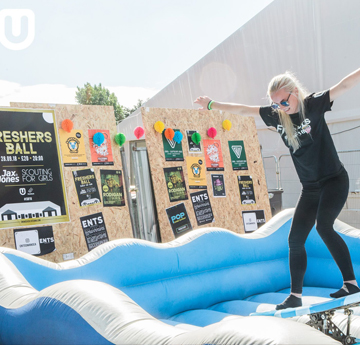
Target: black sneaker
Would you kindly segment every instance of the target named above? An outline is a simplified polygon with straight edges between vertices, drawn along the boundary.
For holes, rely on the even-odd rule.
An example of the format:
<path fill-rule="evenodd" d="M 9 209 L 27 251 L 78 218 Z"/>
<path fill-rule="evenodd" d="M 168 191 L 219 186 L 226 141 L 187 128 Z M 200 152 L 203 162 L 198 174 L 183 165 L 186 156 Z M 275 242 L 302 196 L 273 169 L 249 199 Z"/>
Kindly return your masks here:
<path fill-rule="evenodd" d="M 291 294 L 285 299 L 285 301 L 284 302 L 276 306 L 276 310 L 280 310 L 290 308 L 301 307 L 302 305 L 302 299 Z"/>
<path fill-rule="evenodd" d="M 349 283 L 345 283 L 345 286 L 347 290 L 344 289 L 344 287 L 334 293 L 332 293 L 331 292 L 330 297 L 334 298 L 338 298 L 347 296 L 355 293 L 360 292 L 360 288 L 357 286 Z"/>

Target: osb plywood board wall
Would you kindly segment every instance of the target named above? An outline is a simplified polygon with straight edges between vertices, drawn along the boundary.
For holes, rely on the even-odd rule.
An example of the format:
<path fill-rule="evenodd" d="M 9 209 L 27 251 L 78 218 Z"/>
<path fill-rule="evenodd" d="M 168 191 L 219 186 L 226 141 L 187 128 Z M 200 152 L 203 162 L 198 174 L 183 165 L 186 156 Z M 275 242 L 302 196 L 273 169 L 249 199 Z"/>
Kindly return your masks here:
<path fill-rule="evenodd" d="M 101 185 L 100 178 L 100 170 L 122 170 L 122 166 L 119 147 L 113 140 L 116 133 L 116 125 L 114 115 L 113 107 L 103 106 L 67 105 L 59 105 L 28 103 L 11 103 L 11 108 L 49 109 L 55 112 L 56 123 L 58 130 L 61 128 L 61 122 L 65 119 L 70 119 L 74 125 L 74 129 L 82 130 L 84 138 L 87 166 L 73 166 L 63 167 L 66 194 L 70 218 L 70 222 L 56 224 L 52 224 L 56 250 L 51 253 L 40 257 L 50 261 L 59 262 L 63 261 L 63 254 L 74 253 L 74 259 L 78 258 L 88 252 L 86 241 L 79 217 L 81 217 L 102 212 L 108 236 L 110 241 L 116 239 L 133 237 L 132 228 L 126 196 L 125 199 L 125 206 L 119 207 L 103 207 L 103 202 L 85 207 L 80 207 L 77 194 L 72 171 L 84 169 L 94 169 L 96 180 L 102 201 Z M 109 130 L 112 141 L 112 150 L 114 165 L 100 166 L 93 166 L 91 161 L 90 144 L 88 134 L 88 129 Z M 0 246 L 12 248 L 15 248 L 13 229 L 0 229 Z M 124 182 L 124 174 L 122 177 Z"/>
<path fill-rule="evenodd" d="M 189 179 L 186 161 L 186 157 L 204 157 L 204 145 L 201 141 L 202 154 L 189 153 L 186 130 L 197 130 L 203 139 L 211 139 L 207 134 L 209 128 L 213 127 L 217 129 L 215 140 L 220 140 L 224 165 L 224 171 L 206 171 L 206 179 L 207 189 L 214 217 L 214 222 L 199 227 L 210 226 L 219 227 L 231 230 L 238 233 L 244 233 L 242 211 L 263 210 L 267 222 L 271 217 L 271 213 L 262 159 L 254 119 L 250 117 L 245 117 L 225 112 L 212 111 L 203 113 L 195 110 L 155 108 L 142 108 L 142 115 L 146 138 L 146 142 L 155 196 L 162 242 L 168 242 L 175 238 L 165 209 L 180 203 L 184 203 L 193 229 L 198 228 L 196 217 L 190 196 L 191 193 L 201 191 L 197 189 L 189 189 Z M 178 129 L 183 134 L 182 147 L 184 161 L 166 161 L 163 147 L 162 135 L 154 130 L 154 124 L 158 121 L 162 121 L 166 128 Z M 170 202 L 165 176 L 164 168 L 182 166 L 187 192 L 189 196 L 188 200 L 176 202 Z M 243 141 L 246 153 L 248 170 L 233 170 L 228 141 Z M 239 189 L 237 176 L 252 176 L 256 204 L 242 204 Z M 226 197 L 213 197 L 211 174 L 224 174 Z M 232 122 L 230 132 L 222 129 L 222 122 L 226 119 Z"/>

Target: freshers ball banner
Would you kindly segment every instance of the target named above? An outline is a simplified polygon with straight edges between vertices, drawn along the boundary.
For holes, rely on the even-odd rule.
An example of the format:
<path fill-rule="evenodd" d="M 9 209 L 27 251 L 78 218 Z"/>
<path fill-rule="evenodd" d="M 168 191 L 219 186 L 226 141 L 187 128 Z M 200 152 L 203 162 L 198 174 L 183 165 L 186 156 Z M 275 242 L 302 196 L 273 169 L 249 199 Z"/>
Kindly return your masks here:
<path fill-rule="evenodd" d="M 66 200 L 62 170 L 59 155 L 59 148 L 55 123 L 54 111 L 44 111 L 5 109 L 0 109 L 0 121 L 1 125 L 0 134 L 0 228 L 5 228 L 31 225 L 57 223 L 69 221 L 68 209 Z"/>

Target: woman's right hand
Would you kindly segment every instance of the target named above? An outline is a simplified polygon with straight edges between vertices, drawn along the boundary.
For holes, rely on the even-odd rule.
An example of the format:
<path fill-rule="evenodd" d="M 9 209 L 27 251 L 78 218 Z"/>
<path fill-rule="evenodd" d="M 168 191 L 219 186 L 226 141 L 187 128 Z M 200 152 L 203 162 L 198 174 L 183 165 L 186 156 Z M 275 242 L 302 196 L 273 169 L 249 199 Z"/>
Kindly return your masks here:
<path fill-rule="evenodd" d="M 197 110 L 203 111 L 207 111 L 208 109 L 207 107 L 209 103 L 212 100 L 207 96 L 200 96 L 193 102 L 200 105 L 202 107 Z"/>

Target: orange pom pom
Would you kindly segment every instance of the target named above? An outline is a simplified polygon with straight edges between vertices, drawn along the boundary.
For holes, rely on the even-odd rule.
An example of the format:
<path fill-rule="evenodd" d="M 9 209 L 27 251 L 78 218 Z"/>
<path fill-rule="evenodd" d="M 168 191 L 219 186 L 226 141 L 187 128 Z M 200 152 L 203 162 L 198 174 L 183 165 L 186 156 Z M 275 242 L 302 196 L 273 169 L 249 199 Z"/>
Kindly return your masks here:
<path fill-rule="evenodd" d="M 173 129 L 171 128 L 167 128 L 164 133 L 164 134 L 166 138 L 166 139 L 171 140 L 174 138 L 175 133 Z"/>
<path fill-rule="evenodd" d="M 73 128 L 73 123 L 70 119 L 66 119 L 62 121 L 61 126 L 63 130 L 69 133 L 70 133 Z"/>

